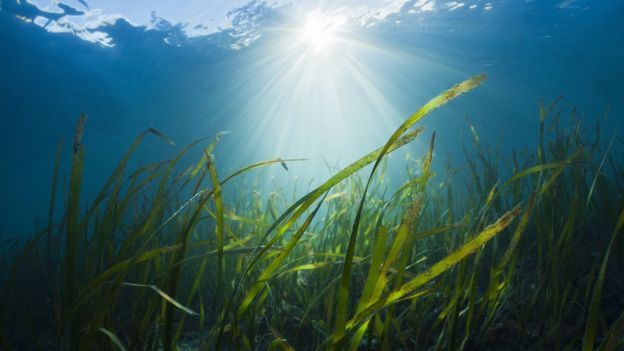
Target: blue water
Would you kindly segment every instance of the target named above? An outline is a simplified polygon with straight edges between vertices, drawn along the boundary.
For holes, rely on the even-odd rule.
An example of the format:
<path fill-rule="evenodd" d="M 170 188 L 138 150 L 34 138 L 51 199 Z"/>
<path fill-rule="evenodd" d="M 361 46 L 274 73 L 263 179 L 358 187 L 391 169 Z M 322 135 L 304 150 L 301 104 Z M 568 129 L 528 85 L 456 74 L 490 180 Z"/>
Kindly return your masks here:
<path fill-rule="evenodd" d="M 429 116 L 422 124 L 428 132 L 437 131 L 436 163 L 463 166 L 463 149 L 471 144 L 470 123 L 482 139 L 506 152 L 513 148 L 534 147 L 539 98 L 549 102 L 563 94 L 562 111 L 576 107 L 589 129 L 609 111 L 604 127 L 610 134 L 621 121 L 624 108 L 624 0 L 555 0 L 379 1 L 342 1 L 331 4 L 304 0 L 271 4 L 255 2 L 230 6 L 228 0 L 204 6 L 201 1 L 175 2 L 179 8 L 163 1 L 141 6 L 112 0 L 113 11 L 90 1 L 37 2 L 5 0 L 0 1 L 0 198 L 0 237 L 30 234 L 37 226 L 45 227 L 55 149 L 61 137 L 65 142 L 62 168 L 67 174 L 74 125 L 81 111 L 89 115 L 84 141 L 87 152 L 85 190 L 87 202 L 137 134 L 152 125 L 175 141 L 175 148 L 156 138 L 147 138 L 134 162 L 140 164 L 171 157 L 187 143 L 228 130 L 217 150 L 216 159 L 222 176 L 250 162 L 276 157 L 309 158 L 307 162 L 292 164 L 288 173 L 278 168 L 265 174 L 278 181 L 318 181 L 329 175 L 324 163 L 344 165 L 382 144 L 403 119 L 437 93 L 473 75 L 486 72 L 488 79 L 484 86 Z M 339 19 L 328 43 L 321 45 L 302 30 L 312 11 L 322 18 Z M 361 6 L 388 11 L 367 17 L 356 13 Z M 426 136 L 409 150 L 418 156 L 428 141 Z M 331 21 L 321 23 L 321 32 L 334 25 Z M 169 9 L 170 13 L 153 13 L 156 7 Z M 124 5 L 135 18 L 125 17 Z M 569 123 L 566 111 L 561 120 Z"/>

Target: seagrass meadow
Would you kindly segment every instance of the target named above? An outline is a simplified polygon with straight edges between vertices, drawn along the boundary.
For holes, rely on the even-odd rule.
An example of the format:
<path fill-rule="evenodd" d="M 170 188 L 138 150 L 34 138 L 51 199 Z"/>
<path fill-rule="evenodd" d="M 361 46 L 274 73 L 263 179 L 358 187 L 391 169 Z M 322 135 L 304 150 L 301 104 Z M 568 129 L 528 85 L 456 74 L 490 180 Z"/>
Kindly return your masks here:
<path fill-rule="evenodd" d="M 86 115 L 79 118 L 72 147 L 71 164 L 65 183 L 60 180 L 62 153 L 57 151 L 47 225 L 25 242 L 3 238 L 0 249 L 0 349 L 5 350 L 557 350 L 616 350 L 624 348 L 624 139 L 601 129 L 599 125 L 584 126 L 574 110 L 560 109 L 559 100 L 539 103 L 539 115 L 533 116 L 538 144 L 523 150 L 501 150 L 482 143 L 474 127 L 473 147 L 465 152 L 467 168 L 436 175 L 431 166 L 436 142 L 436 132 L 419 127 L 419 121 L 439 107 L 475 89 L 486 79 L 482 74 L 457 84 L 430 100 L 402 123 L 385 143 L 341 170 L 294 202 L 282 189 L 264 197 L 236 180 L 263 167 L 287 167 L 293 160 L 277 158 L 254 163 L 231 174 L 221 174 L 215 152 L 221 135 L 188 145 L 172 159 L 129 170 L 129 162 L 145 137 L 170 139 L 153 127 L 138 135 L 100 190 L 87 204 L 81 200 L 85 151 L 82 141 Z M 416 163 L 406 161 L 407 175 L 399 187 L 389 187 L 384 178 L 385 157 L 416 139 L 424 139 L 429 147 Z M 203 148 L 201 159 L 183 165 L 186 152 Z M 223 195 L 228 187 L 239 186 L 233 199 Z"/>

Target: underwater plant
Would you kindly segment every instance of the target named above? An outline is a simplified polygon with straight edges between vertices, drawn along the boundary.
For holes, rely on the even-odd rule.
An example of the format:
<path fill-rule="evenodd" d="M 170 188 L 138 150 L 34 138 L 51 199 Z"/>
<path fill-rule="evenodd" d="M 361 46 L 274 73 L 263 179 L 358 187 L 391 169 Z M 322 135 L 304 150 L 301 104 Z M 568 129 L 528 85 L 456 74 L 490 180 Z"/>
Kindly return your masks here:
<path fill-rule="evenodd" d="M 71 167 L 64 195 L 64 214 L 55 221 L 61 146 L 56 155 L 47 227 L 22 244 L 2 240 L 0 260 L 0 346 L 2 350 L 40 349 L 183 350 L 187 349 L 260 350 L 545 349 L 615 350 L 624 347 L 624 269 L 624 241 L 621 234 L 624 223 L 624 167 L 615 134 L 606 145 L 601 140 L 599 127 L 592 141 L 579 123 L 570 129 L 560 129 L 557 100 L 547 107 L 540 102 L 538 146 L 534 150 L 514 151 L 509 161 L 500 152 L 481 143 L 474 128 L 474 151 L 466 152 L 469 173 L 458 181 L 449 173 L 439 182 L 431 168 L 436 134 L 432 133 L 426 154 L 419 163 L 408 165 L 409 178 L 389 196 L 382 178 L 385 157 L 425 133 L 414 125 L 435 109 L 480 85 L 486 78 L 482 75 L 463 81 L 429 101 L 405 120 L 381 148 L 370 152 L 291 204 L 279 190 L 263 198 L 256 189 L 239 188 L 231 200 L 225 189 L 248 172 L 278 164 L 287 169 L 287 164 L 298 160 L 276 158 L 251 164 L 227 176 L 221 175 L 213 153 L 222 135 L 217 134 L 194 165 L 179 166 L 187 152 L 205 142 L 200 140 L 185 147 L 172 159 L 127 170 L 129 161 L 148 133 L 174 145 L 166 135 L 151 127 L 137 137 L 90 204 L 81 204 L 84 154 L 82 139 L 86 116 L 79 117 L 72 149 Z M 462 180 L 466 189 L 455 189 Z"/>

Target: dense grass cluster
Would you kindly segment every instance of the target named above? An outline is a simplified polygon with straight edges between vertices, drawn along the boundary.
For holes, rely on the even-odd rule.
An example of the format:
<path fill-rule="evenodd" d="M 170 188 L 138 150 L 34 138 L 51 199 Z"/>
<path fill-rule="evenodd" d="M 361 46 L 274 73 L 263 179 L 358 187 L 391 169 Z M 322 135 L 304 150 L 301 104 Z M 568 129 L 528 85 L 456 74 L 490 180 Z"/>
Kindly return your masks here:
<path fill-rule="evenodd" d="M 467 152 L 468 170 L 465 177 L 434 176 L 431 167 L 436 134 L 431 134 L 429 150 L 421 160 L 407 164 L 410 176 L 390 195 L 382 178 L 384 156 L 425 134 L 412 126 L 432 110 L 479 85 L 484 78 L 478 75 L 437 96 L 406 120 L 385 145 L 350 165 L 292 204 L 279 190 L 264 198 L 253 189 L 239 188 L 233 200 L 221 192 L 244 173 L 280 162 L 285 167 L 290 160 L 275 159 L 253 164 L 225 177 L 219 173 L 213 154 L 219 135 L 205 149 L 201 160 L 187 168 L 179 167 L 184 155 L 199 143 L 187 146 L 173 159 L 127 171 L 129 159 L 148 133 L 167 138 L 151 128 L 137 138 L 95 198 L 87 205 L 80 203 L 84 151 L 81 141 L 85 118 L 80 118 L 73 146 L 72 165 L 63 198 L 62 221 L 55 221 L 60 151 L 57 155 L 47 227 L 25 243 L 3 240 L 0 255 L 0 349 L 136 350 L 213 349 L 242 350 L 408 350 L 431 349 L 463 350 L 508 349 L 616 350 L 624 347 L 624 242 L 621 233 L 624 222 L 624 166 L 621 139 L 600 140 L 600 129 L 590 135 L 577 123 L 560 129 L 558 104 L 540 105 L 539 142 L 535 150 L 513 153 L 509 160 L 481 143 L 475 133 L 474 151 Z M 370 173 L 357 172 L 370 164 Z"/>

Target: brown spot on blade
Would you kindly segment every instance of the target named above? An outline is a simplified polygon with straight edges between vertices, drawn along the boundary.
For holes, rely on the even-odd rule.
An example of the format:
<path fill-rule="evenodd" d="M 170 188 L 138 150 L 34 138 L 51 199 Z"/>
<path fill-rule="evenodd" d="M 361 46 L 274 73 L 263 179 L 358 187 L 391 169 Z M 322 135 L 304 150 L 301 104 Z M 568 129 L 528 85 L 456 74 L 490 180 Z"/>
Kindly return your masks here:
<path fill-rule="evenodd" d="M 280 163 L 285 170 L 288 171 L 289 171 L 289 169 L 283 159 L 279 158 L 281 159 L 279 159 Z"/>
<path fill-rule="evenodd" d="M 163 133 L 152 127 L 150 127 L 149 126 L 148 131 L 161 139 L 171 146 L 175 146 L 176 145 L 174 141 L 168 137 Z"/>

